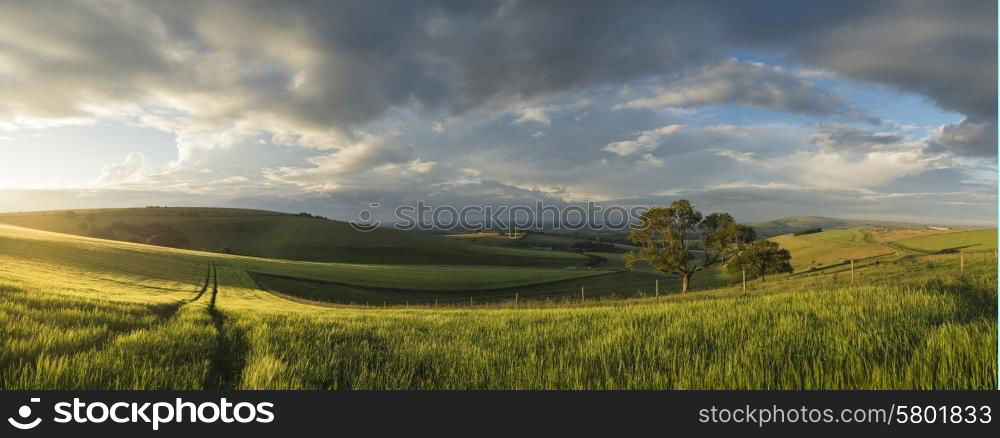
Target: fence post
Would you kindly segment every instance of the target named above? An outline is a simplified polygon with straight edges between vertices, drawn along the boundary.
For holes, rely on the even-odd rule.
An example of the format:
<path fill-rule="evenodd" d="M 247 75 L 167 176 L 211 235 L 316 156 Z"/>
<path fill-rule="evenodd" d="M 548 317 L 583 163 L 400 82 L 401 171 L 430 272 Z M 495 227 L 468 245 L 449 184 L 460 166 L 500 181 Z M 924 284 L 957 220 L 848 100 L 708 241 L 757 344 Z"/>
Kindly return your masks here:
<path fill-rule="evenodd" d="M 960 273 L 964 274 L 964 250 L 960 250 Z"/>
<path fill-rule="evenodd" d="M 746 293 L 746 273 L 744 268 L 742 271 L 742 284 L 743 292 Z"/>
<path fill-rule="evenodd" d="M 581 286 L 581 300 L 584 301 L 585 299 L 585 290 L 584 286 Z"/>
<path fill-rule="evenodd" d="M 515 293 L 515 307 L 518 303 L 519 299 L 519 294 L 517 293 Z"/>
<path fill-rule="evenodd" d="M 854 281 L 854 261 L 853 259 L 849 262 L 851 262 L 851 282 L 853 285 Z"/>
<path fill-rule="evenodd" d="M 473 297 L 470 296 L 470 306 L 471 306 L 475 305 L 473 303 Z"/>
<path fill-rule="evenodd" d="M 655 297 L 657 298 L 659 297 L 660 289 L 660 284 L 659 279 L 656 279 L 655 282 Z"/>

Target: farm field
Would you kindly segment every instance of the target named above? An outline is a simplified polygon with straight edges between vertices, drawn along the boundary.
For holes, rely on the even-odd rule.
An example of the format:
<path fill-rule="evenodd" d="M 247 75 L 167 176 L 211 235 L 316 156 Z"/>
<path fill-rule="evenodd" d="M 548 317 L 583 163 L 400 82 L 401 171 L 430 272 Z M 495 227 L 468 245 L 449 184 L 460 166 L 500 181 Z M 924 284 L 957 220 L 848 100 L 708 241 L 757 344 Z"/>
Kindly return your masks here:
<path fill-rule="evenodd" d="M 292 260 L 351 263 L 520 266 L 549 267 L 562 268 L 572 264 L 585 265 L 586 257 L 563 258 L 546 251 L 506 253 L 475 245 L 473 240 L 448 239 L 429 234 L 400 231 L 384 227 L 368 232 L 357 231 L 346 222 L 267 211 L 232 209 L 183 207 L 156 207 L 149 208 L 75 210 L 0 214 L 0 223 L 76 235 L 144 242 L 154 234 L 176 234 L 181 242 L 175 247 L 206 251 L 219 251 L 224 247 L 235 254 Z"/>
<path fill-rule="evenodd" d="M 818 269 L 832 265 L 842 264 L 851 259 L 865 259 L 893 254 L 894 250 L 880 243 L 866 240 L 864 235 L 860 229 L 847 229 L 826 231 L 799 236 L 789 234 L 770 238 L 784 248 L 788 249 L 792 255 L 791 263 L 796 271 L 808 270 L 814 267 Z"/>
<path fill-rule="evenodd" d="M 250 272 L 343 280 L 386 286 L 417 282 L 437 288 L 489 287 L 510 282 L 537 282 L 548 275 L 595 276 L 559 280 L 623 282 L 613 272 L 520 268 L 492 272 L 483 267 L 437 267 L 441 270 L 425 277 L 405 266 L 380 267 L 281 261 L 197 252 L 63 235 L 0 225 L 0 389 L 108 388 L 113 389 L 405 389 L 428 388 L 463 389 L 777 389 L 958 388 L 991 389 L 996 388 L 996 260 L 970 259 L 960 275 L 956 255 L 898 256 L 860 269 L 852 285 L 843 266 L 753 281 L 745 294 L 738 285 L 656 298 L 596 298 L 582 302 L 569 296 L 558 300 L 490 303 L 474 307 L 411 307 L 319 306 L 293 301 L 260 289 Z M 803 240 L 859 248 L 829 239 Z"/>
<path fill-rule="evenodd" d="M 905 250 L 923 253 L 935 253 L 943 251 L 985 251 L 997 249 L 997 229 L 990 230 L 980 230 L 960 231 L 902 238 L 891 242 L 890 245 Z"/>

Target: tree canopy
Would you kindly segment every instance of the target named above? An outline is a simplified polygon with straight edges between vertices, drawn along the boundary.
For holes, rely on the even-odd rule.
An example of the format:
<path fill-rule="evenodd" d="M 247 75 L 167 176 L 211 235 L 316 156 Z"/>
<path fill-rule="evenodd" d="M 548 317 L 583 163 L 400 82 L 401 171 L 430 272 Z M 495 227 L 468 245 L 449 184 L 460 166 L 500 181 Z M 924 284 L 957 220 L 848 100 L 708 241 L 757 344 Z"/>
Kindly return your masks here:
<path fill-rule="evenodd" d="M 750 277 L 759 277 L 763 280 L 766 275 L 790 272 L 794 271 L 790 263 L 791 256 L 788 250 L 780 248 L 778 243 L 767 240 L 758 240 L 749 245 L 728 263 L 727 268 L 732 273 L 738 273 L 744 270 Z"/>
<path fill-rule="evenodd" d="M 738 253 L 757 237 L 755 231 L 747 226 L 736 224 L 732 216 L 726 213 L 713 213 L 705 217 L 686 200 L 674 201 L 669 207 L 653 208 L 646 211 L 640 216 L 640 225 L 629 233 L 629 239 L 638 245 L 639 249 L 626 255 L 626 265 L 633 269 L 636 263 L 644 262 L 659 272 L 679 275 L 682 281 L 682 292 L 688 292 L 691 276 L 698 271 L 726 261 Z"/>

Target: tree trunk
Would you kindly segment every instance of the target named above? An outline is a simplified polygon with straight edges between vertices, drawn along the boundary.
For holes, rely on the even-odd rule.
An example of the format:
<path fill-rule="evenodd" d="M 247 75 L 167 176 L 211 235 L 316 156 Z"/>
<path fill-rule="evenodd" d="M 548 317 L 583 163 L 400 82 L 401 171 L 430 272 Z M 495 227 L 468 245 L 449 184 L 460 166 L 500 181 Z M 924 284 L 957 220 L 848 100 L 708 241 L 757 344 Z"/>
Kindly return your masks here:
<path fill-rule="evenodd" d="M 688 292 L 689 286 L 690 273 L 686 273 L 682 274 L 682 284 L 681 293 L 685 293 Z"/>

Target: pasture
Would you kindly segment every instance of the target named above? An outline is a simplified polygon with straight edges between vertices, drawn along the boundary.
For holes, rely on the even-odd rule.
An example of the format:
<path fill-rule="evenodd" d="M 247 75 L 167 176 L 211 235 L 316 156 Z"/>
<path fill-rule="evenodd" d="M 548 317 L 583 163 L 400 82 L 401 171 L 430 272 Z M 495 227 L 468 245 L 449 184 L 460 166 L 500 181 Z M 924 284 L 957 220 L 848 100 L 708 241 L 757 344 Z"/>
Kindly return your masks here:
<path fill-rule="evenodd" d="M 854 285 L 847 280 L 844 267 L 798 273 L 751 284 L 746 294 L 737 286 L 650 298 L 499 302 L 473 307 L 412 307 L 318 306 L 292 301 L 260 289 L 249 272 L 304 275 L 382 285 L 418 282 L 448 288 L 538 281 L 551 275 L 593 275 L 594 281 L 613 281 L 614 274 L 533 268 L 460 271 L 474 267 L 445 267 L 424 277 L 419 268 L 293 262 L 204 253 L 62 235 L 0 225 L 0 389 L 186 389 L 209 388 L 252 389 L 824 389 L 992 389 L 996 387 L 996 260 L 968 262 L 961 276 L 956 255 L 907 256 L 860 268 Z"/>
<path fill-rule="evenodd" d="M 890 245 L 909 251 L 921 253 L 935 253 L 943 251 L 968 251 L 973 252 L 994 250 L 997 246 L 997 229 L 992 229 L 979 230 L 959 231 L 947 233 L 938 233 L 919 236 L 908 237 L 892 241 Z"/>
<path fill-rule="evenodd" d="M 76 235 L 145 243 L 154 234 L 175 234 L 178 248 L 217 252 L 224 248 L 235 254 L 257 257 L 302 261 L 374 264 L 530 266 L 562 268 L 572 264 L 584 265 L 588 260 L 583 256 L 566 257 L 547 251 L 511 253 L 478 245 L 474 239 L 452 239 L 426 233 L 399 231 L 386 226 L 367 232 L 356 231 L 349 223 L 318 218 L 255 210 L 182 207 L 76 210 L 0 214 L 0 223 Z"/>
<path fill-rule="evenodd" d="M 813 268 L 820 269 L 834 265 L 838 265 L 852 259 L 859 260 L 889 255 L 895 251 L 882 244 L 866 240 L 863 232 L 859 229 L 846 229 L 826 231 L 819 233 L 796 236 L 789 234 L 770 238 L 784 248 L 789 250 L 792 255 L 791 263 L 796 271 L 808 270 Z"/>

